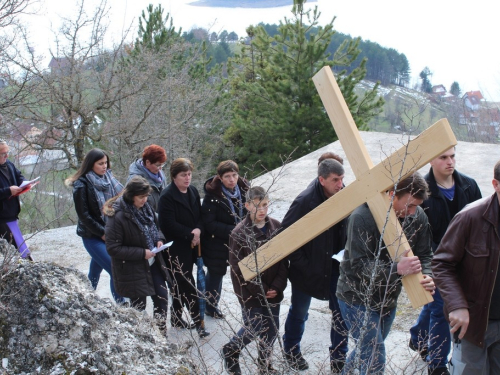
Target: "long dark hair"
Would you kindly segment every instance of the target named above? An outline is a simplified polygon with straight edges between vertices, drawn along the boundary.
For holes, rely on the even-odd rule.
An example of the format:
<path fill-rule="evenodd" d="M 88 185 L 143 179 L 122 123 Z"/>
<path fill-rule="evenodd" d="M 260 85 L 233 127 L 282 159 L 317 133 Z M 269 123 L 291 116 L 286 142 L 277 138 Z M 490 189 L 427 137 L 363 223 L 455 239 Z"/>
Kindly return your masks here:
<path fill-rule="evenodd" d="M 87 153 L 80 167 L 76 173 L 72 176 L 68 177 L 65 181 L 67 186 L 72 186 L 74 182 L 82 176 L 86 175 L 90 171 L 92 170 L 95 163 L 105 157 L 107 158 L 107 169 L 111 169 L 110 159 L 107 153 L 102 150 L 98 148 L 94 148 Z"/>

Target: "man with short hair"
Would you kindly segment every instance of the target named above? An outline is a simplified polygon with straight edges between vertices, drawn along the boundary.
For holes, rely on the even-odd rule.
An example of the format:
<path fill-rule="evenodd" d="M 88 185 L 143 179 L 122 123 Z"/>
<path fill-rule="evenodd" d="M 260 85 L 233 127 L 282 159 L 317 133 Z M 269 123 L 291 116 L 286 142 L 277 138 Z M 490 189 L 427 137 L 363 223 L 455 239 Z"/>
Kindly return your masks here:
<path fill-rule="evenodd" d="M 432 263 L 432 270 L 444 303 L 444 312 L 451 326 L 451 332 L 456 337 L 451 361 L 453 374 L 495 375 L 500 373 L 500 275 L 499 271 L 500 249 L 499 227 L 500 223 L 500 161 L 494 166 L 494 178 L 492 182 L 495 193 L 489 197 L 477 201 L 468 205 L 453 218 L 434 256 Z"/>
<path fill-rule="evenodd" d="M 432 244 L 433 252 L 437 249 L 453 217 L 466 205 L 481 198 L 481 193 L 475 180 L 455 170 L 455 146 L 433 159 L 430 163 L 431 167 L 425 178 L 429 186 L 430 194 L 429 198 L 423 202 L 422 206 L 429 220 L 432 233 Z M 447 367 L 451 344 L 451 337 L 449 333 L 449 327 L 443 312 L 443 302 L 439 290 L 435 290 L 434 301 L 424 306 L 415 325 L 410 330 L 411 336 L 409 346 L 412 350 L 418 351 L 423 359 L 429 362 L 428 375 L 450 375 Z"/>
<path fill-rule="evenodd" d="M 18 216 L 21 210 L 19 198 L 18 196 L 14 196 L 23 190 L 19 187 L 24 180 L 24 178 L 20 171 L 15 167 L 13 163 L 8 160 L 9 151 L 9 147 L 6 141 L 0 138 L 0 238 L 5 238 L 5 239 L 18 247 L 22 244 L 16 244 L 7 223 L 18 220 Z"/>
<path fill-rule="evenodd" d="M 286 358 L 292 368 L 299 370 L 308 370 L 308 364 L 302 355 L 300 345 L 308 315 L 309 306 L 312 298 L 329 301 L 332 314 L 330 357 L 332 371 L 338 372 L 342 369 L 347 351 L 347 343 L 346 328 L 341 316 L 335 292 L 339 273 L 339 263 L 331 257 L 338 253 L 344 248 L 345 240 L 345 219 L 332 227 L 301 247 L 289 256 L 290 265 L 289 274 L 289 279 L 292 285 L 291 304 L 285 324 L 285 331 L 283 339 Z M 343 186 L 344 168 L 336 159 L 325 159 L 318 165 L 318 176 L 303 192 L 298 195 L 290 207 L 282 222 L 282 229 L 287 228 L 341 190 Z"/>
<path fill-rule="evenodd" d="M 340 275 L 336 294 L 338 299 L 342 315 L 351 335 L 355 339 L 356 345 L 347 359 L 343 373 L 352 374 L 356 368 L 362 374 L 383 374 L 385 366 L 385 351 L 384 340 L 388 335 L 396 312 L 397 300 L 402 288 L 401 277 L 421 272 L 425 275 L 421 281 L 421 286 L 432 293 L 435 287 L 431 274 L 430 264 L 432 257 L 428 220 L 420 205 L 427 197 L 427 185 L 421 174 L 416 173 L 400 181 L 394 189 L 388 193 L 392 200 L 392 207 L 400 221 L 404 232 L 415 256 L 407 256 L 407 252 L 400 254 L 394 262 L 381 239 L 381 235 L 374 219 L 366 203 L 354 210 L 349 219 L 347 230 L 347 241 L 343 260 L 340 265 Z"/>

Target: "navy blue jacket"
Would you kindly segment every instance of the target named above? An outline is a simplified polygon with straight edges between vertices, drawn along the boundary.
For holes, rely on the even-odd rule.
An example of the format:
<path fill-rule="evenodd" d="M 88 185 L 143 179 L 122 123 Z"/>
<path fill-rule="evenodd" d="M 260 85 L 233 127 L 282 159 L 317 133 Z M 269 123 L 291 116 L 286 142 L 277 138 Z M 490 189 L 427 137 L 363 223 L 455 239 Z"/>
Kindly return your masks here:
<path fill-rule="evenodd" d="M 332 255 L 339 253 L 345 247 L 346 237 L 346 218 L 335 225 L 298 249 L 289 256 L 290 265 L 288 277 L 294 287 L 315 298 L 323 300 L 329 300 L 330 296 L 330 283 L 332 275 L 337 278 L 339 274 L 339 262 L 332 260 Z M 296 197 L 289 209 L 282 222 L 282 228 L 284 229 L 290 226 L 321 204 L 326 200 L 323 189 L 317 177 L 305 190 Z"/>

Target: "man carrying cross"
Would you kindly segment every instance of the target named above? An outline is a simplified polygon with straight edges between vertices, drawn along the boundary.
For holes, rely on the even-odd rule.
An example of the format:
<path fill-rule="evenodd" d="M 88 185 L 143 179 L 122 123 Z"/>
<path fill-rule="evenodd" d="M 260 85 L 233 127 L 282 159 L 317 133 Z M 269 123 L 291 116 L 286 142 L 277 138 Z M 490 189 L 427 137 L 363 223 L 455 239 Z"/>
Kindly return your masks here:
<path fill-rule="evenodd" d="M 347 345 L 346 328 L 342 318 L 335 293 L 339 271 L 339 262 L 331 258 L 344 248 L 346 235 L 344 219 L 332 227 L 304 245 L 295 252 L 289 256 L 290 264 L 289 277 L 292 287 L 291 304 L 285 324 L 285 331 L 283 339 L 286 358 L 292 368 L 299 370 L 307 370 L 308 364 L 301 354 L 300 344 L 305 328 L 311 299 L 329 300 L 329 305 L 332 312 L 330 358 L 331 368 L 337 372 L 342 369 L 347 351 Z M 282 228 L 287 228 L 337 193 L 343 188 L 344 168 L 338 161 L 330 158 L 322 161 L 318 167 L 318 176 L 303 192 L 299 194 L 290 207 L 282 222 Z"/>
<path fill-rule="evenodd" d="M 415 256 L 407 256 L 407 250 L 396 261 L 392 260 L 385 245 L 381 240 L 380 231 L 366 203 L 355 209 L 349 219 L 347 230 L 347 241 L 343 260 L 340 267 L 340 275 L 336 293 L 344 320 L 357 345 L 347 359 L 344 372 L 348 374 L 359 368 L 360 373 L 383 374 L 385 365 L 385 352 L 384 341 L 389 332 L 396 313 L 397 299 L 401 291 L 401 277 L 422 272 L 424 276 L 420 283 L 423 288 L 433 293 L 435 288 L 431 273 L 430 263 L 432 258 L 431 235 L 427 217 L 419 206 L 427 197 L 428 185 L 420 174 L 415 173 L 399 182 L 389 194 L 393 200 L 392 205 Z"/>

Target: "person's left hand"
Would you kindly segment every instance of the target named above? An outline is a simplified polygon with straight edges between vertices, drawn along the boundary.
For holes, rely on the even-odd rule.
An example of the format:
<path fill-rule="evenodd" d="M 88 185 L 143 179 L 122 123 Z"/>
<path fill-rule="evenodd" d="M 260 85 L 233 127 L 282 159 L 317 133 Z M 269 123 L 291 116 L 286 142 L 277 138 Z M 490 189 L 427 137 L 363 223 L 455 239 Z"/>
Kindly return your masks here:
<path fill-rule="evenodd" d="M 163 242 L 162 241 L 158 241 L 157 244 L 157 248 L 161 248 L 159 247 L 163 246 Z"/>
<path fill-rule="evenodd" d="M 433 295 L 435 294 L 435 288 L 436 290 L 435 284 L 432 277 L 431 277 L 427 275 L 423 275 L 423 279 L 420 282 L 420 283 L 424 288 L 424 289 L 428 291 Z"/>
<path fill-rule="evenodd" d="M 201 230 L 198 228 L 196 228 L 191 231 L 192 235 L 193 233 L 193 238 L 191 243 L 191 247 L 193 247 L 197 246 L 200 240 Z"/>

